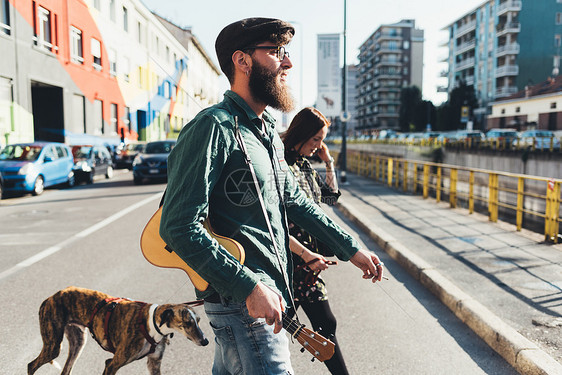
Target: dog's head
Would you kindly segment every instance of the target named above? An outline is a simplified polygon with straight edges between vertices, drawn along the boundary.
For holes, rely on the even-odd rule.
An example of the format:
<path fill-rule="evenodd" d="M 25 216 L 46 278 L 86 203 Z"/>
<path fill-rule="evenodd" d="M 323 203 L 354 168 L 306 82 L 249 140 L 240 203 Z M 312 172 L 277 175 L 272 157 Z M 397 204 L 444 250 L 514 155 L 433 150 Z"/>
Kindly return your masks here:
<path fill-rule="evenodd" d="M 166 331 L 170 334 L 173 330 L 179 332 L 199 346 L 206 346 L 209 342 L 201 330 L 199 326 L 200 317 L 186 304 L 178 304 L 176 305 L 163 305 L 158 313 L 160 320 L 158 324 L 162 332 Z"/>

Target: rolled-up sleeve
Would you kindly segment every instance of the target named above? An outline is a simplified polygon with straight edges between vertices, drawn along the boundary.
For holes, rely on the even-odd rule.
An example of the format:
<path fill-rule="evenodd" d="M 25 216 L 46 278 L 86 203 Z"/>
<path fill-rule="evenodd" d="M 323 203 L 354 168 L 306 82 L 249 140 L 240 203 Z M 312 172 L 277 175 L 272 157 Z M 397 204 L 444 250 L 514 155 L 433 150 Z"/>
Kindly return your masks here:
<path fill-rule="evenodd" d="M 243 265 L 213 238 L 205 230 L 202 223 L 208 215 L 209 197 L 226 164 L 232 146 L 224 133 L 224 128 L 217 119 L 210 115 L 202 113 L 182 130 L 176 146 L 169 155 L 168 164 L 168 184 L 163 206 L 160 234 L 164 241 L 194 270 L 222 296 L 231 297 L 235 301 L 243 301 L 252 291 L 259 280 L 256 274 Z"/>

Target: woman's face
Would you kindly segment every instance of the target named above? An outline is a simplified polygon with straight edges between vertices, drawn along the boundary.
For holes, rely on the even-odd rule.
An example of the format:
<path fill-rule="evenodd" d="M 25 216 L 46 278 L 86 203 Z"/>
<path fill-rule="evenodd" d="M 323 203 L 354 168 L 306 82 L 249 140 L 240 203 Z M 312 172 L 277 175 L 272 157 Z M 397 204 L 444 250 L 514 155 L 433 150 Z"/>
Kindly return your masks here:
<path fill-rule="evenodd" d="M 312 156 L 317 150 L 317 149 L 321 148 L 322 142 L 325 138 L 327 134 L 328 130 L 327 126 L 324 126 L 312 137 L 306 141 L 301 143 L 297 144 L 295 148 L 301 156 Z"/>

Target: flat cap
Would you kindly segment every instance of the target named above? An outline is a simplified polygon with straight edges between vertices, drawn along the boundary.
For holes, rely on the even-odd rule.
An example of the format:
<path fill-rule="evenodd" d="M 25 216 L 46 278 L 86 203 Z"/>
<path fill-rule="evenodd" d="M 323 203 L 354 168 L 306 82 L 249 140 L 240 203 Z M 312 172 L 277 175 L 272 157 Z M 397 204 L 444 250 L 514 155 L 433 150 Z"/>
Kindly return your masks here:
<path fill-rule="evenodd" d="M 221 70 L 229 77 L 232 56 L 234 52 L 262 42 L 271 41 L 279 45 L 288 43 L 295 33 L 294 27 L 289 23 L 278 19 L 266 18 L 246 18 L 226 26 L 219 34 L 216 40 L 215 47 Z"/>

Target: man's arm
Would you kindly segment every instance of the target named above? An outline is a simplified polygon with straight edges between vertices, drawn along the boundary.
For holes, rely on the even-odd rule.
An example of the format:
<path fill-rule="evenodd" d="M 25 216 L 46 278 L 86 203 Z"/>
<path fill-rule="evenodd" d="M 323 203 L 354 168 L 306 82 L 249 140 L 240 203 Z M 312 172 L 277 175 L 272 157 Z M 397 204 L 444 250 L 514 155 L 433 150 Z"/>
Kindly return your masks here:
<path fill-rule="evenodd" d="M 236 301 L 242 301 L 255 289 L 258 279 L 255 274 L 237 260 L 213 239 L 202 226 L 203 220 L 208 216 L 209 198 L 214 187 L 222 172 L 230 151 L 230 146 L 221 126 L 212 116 L 201 114 L 182 130 L 176 146 L 169 155 L 168 164 L 168 185 L 163 207 L 160 234 L 166 243 L 191 267 L 218 292 L 225 297 L 231 297 Z"/>

